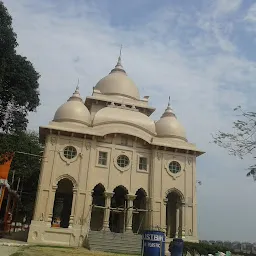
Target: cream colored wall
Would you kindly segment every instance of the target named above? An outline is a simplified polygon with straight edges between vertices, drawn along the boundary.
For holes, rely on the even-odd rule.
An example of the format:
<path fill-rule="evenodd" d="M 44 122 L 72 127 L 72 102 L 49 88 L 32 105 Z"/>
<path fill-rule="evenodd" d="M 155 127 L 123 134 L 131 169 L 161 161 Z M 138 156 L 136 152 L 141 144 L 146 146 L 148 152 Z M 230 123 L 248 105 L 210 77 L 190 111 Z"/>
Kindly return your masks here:
<path fill-rule="evenodd" d="M 184 209 L 185 211 L 183 223 L 185 230 L 185 236 L 193 240 L 197 239 L 196 207 L 195 197 L 196 195 L 195 186 L 196 182 L 195 175 L 195 157 L 185 154 L 174 153 L 163 151 L 156 151 L 152 153 L 153 157 L 152 169 L 153 173 L 151 177 L 152 181 L 152 185 L 153 209 L 155 211 L 153 215 L 153 226 L 159 226 L 164 229 L 166 228 L 166 205 L 164 204 L 164 200 L 169 192 L 173 189 L 177 190 L 181 193 L 184 198 L 185 207 Z M 177 161 L 181 164 L 182 171 L 176 175 L 171 174 L 168 169 L 168 166 L 171 161 Z"/>
<path fill-rule="evenodd" d="M 151 199 L 150 203 L 154 212 L 149 220 L 148 226 L 158 227 L 166 228 L 166 210 L 164 200 L 169 190 L 176 188 L 183 196 L 186 203 L 185 212 L 185 222 L 186 236 L 193 240 L 197 239 L 196 207 L 195 186 L 196 181 L 195 174 L 195 157 L 185 154 L 150 149 L 144 141 L 127 135 L 127 145 L 121 145 L 121 135 L 109 135 L 102 139 L 98 139 L 90 140 L 58 135 L 49 135 L 46 140 L 45 155 L 45 160 L 43 161 L 38 191 L 37 203 L 34 216 L 34 221 L 45 221 L 50 228 L 55 193 L 58 181 L 62 178 L 66 177 L 72 180 L 74 187 L 74 194 L 72 211 L 71 216 L 71 224 L 74 228 L 78 225 L 83 224 L 80 235 L 84 236 L 88 229 L 90 213 L 90 207 L 92 198 L 91 193 L 96 184 L 102 183 L 107 191 L 112 192 L 117 185 L 122 185 L 126 187 L 130 194 L 134 195 L 139 188 L 143 188 Z M 125 154 L 129 156 L 130 162 L 129 168 L 124 171 L 120 170 L 115 163 L 116 159 L 121 154 Z M 63 155 L 63 149 L 70 145 L 76 147 L 78 154 L 70 163 Z M 168 167 L 169 162 L 175 160 L 181 164 L 182 170 L 179 174 L 175 176 L 170 174 Z M 98 166 L 98 151 L 104 151 L 108 152 L 108 161 L 107 166 Z M 148 158 L 148 172 L 143 172 L 139 171 L 138 164 L 139 156 L 144 156 Z"/>

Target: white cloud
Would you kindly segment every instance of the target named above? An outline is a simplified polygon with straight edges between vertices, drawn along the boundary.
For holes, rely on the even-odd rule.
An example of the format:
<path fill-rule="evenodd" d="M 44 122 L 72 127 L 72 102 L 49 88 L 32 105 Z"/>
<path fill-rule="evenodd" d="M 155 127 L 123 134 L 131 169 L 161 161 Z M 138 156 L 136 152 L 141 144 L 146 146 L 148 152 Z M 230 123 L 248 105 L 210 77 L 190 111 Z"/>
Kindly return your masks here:
<path fill-rule="evenodd" d="M 252 4 L 249 9 L 246 16 L 245 15 L 245 20 L 249 22 L 254 22 L 252 23 L 256 22 L 256 3 L 254 4 Z"/>
<path fill-rule="evenodd" d="M 255 215 L 256 207 L 251 205 L 254 193 L 248 194 L 256 184 L 246 181 L 244 168 L 250 161 L 241 162 L 227 155 L 225 151 L 209 143 L 212 139 L 210 135 L 219 129 L 226 130 L 230 129 L 232 118 L 232 109 L 240 104 L 249 108 L 255 101 L 244 91 L 253 89 L 253 84 L 256 79 L 255 62 L 240 56 L 238 47 L 231 39 L 230 35 L 234 33 L 232 20 L 226 23 L 215 14 L 227 15 L 239 9 L 241 1 L 218 1 L 215 8 L 195 13 L 186 12 L 182 5 L 176 10 L 174 6 L 168 6 L 145 13 L 142 8 L 140 15 L 144 15 L 146 21 L 142 24 L 121 27 L 111 25 L 111 14 L 100 10 L 96 1 L 79 1 L 79 4 L 59 1 L 7 0 L 5 3 L 13 17 L 14 27 L 18 35 L 19 51 L 30 59 L 40 73 L 41 105 L 36 113 L 30 115 L 30 128 L 37 129 L 39 125 L 45 125 L 51 120 L 57 107 L 68 99 L 75 87 L 79 76 L 81 94 L 85 97 L 91 94 L 92 88 L 115 64 L 121 42 L 124 46 L 123 53 L 123 63 L 126 70 L 138 86 L 142 95 L 151 95 L 151 104 L 158 109 L 153 116 L 157 120 L 165 108 L 170 94 L 172 105 L 179 118 L 186 128 L 190 140 L 208 153 L 198 160 L 198 179 L 203 179 L 203 184 L 198 190 L 200 223 L 199 227 L 201 238 L 218 238 L 220 232 L 225 239 L 241 240 L 256 236 L 254 229 L 243 233 L 239 230 L 245 226 L 249 227 L 254 218 L 252 213 L 244 223 L 244 218 L 236 208 L 239 200 L 239 207 L 250 208 Z M 220 224 L 221 231 L 209 227 L 210 222 Z M 215 215 L 214 211 L 226 204 L 230 206 Z M 231 235 L 229 231 L 234 226 L 238 229 Z M 126 20 L 127 25 L 132 20 Z M 226 223 L 227 218 L 231 221 Z"/>
<path fill-rule="evenodd" d="M 238 10 L 240 7 L 243 1 L 244 0 L 216 0 L 216 12 L 220 14 L 225 14 L 232 13 Z"/>

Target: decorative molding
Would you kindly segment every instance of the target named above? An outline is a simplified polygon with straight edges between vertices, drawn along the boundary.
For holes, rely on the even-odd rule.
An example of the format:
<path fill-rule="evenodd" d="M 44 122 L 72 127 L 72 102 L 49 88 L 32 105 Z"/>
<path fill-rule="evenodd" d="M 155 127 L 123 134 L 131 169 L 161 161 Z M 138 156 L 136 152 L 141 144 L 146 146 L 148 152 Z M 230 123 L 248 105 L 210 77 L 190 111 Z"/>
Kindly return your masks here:
<path fill-rule="evenodd" d="M 157 159 L 160 160 L 162 156 L 162 153 L 158 152 L 157 153 Z"/>
<path fill-rule="evenodd" d="M 167 198 L 169 194 L 174 192 L 175 193 L 180 197 L 181 201 L 182 204 L 183 202 L 184 204 L 185 200 L 183 193 L 178 189 L 173 187 L 173 188 L 168 189 L 165 193 L 165 197 Z"/>
<path fill-rule="evenodd" d="M 134 200 L 136 199 L 136 195 L 128 194 L 127 196 L 126 194 L 126 199 L 129 200 L 133 201 Z"/>
<path fill-rule="evenodd" d="M 124 172 L 129 170 L 132 166 L 132 161 L 130 156 L 125 153 L 125 151 L 120 152 L 122 153 L 116 155 L 113 159 L 114 165 L 120 172 Z M 117 162 L 117 158 L 121 155 L 124 155 L 128 157 L 129 161 L 129 164 L 125 167 L 120 167 Z"/>
<path fill-rule="evenodd" d="M 190 165 L 192 163 L 193 159 L 194 158 L 188 157 L 188 164 Z"/>
<path fill-rule="evenodd" d="M 182 164 L 176 159 L 174 160 L 169 160 L 165 161 L 164 167 L 169 175 L 174 179 L 172 180 L 176 180 L 178 178 L 184 173 L 185 169 L 186 168 L 183 168 Z M 179 163 L 181 167 L 181 170 L 177 173 L 173 173 L 169 170 L 169 166 L 171 162 L 172 162 L 175 161 Z"/>
<path fill-rule="evenodd" d="M 83 155 L 80 151 L 78 154 L 78 147 L 71 144 L 71 145 L 69 144 L 67 145 L 65 145 L 62 150 L 58 150 L 58 152 L 60 156 L 61 159 L 68 165 L 69 165 L 77 160 L 80 155 L 81 159 L 83 156 Z M 71 146 L 75 148 L 77 152 L 76 156 L 73 158 L 69 159 L 64 156 L 64 150 L 67 146 Z"/>
<path fill-rule="evenodd" d="M 56 190 L 58 186 L 58 182 L 63 179 L 67 179 L 71 181 L 73 185 L 73 192 L 76 191 L 77 191 L 78 184 L 74 177 L 73 177 L 68 174 L 65 174 L 61 175 L 57 178 L 56 178 L 55 182 L 52 187 L 53 189 L 56 188 Z"/>
<path fill-rule="evenodd" d="M 51 137 L 50 141 L 51 141 L 52 146 L 57 142 L 57 138 L 55 137 Z"/>
<path fill-rule="evenodd" d="M 91 146 L 92 143 L 88 141 L 85 143 L 86 150 L 88 150 L 92 147 Z"/>

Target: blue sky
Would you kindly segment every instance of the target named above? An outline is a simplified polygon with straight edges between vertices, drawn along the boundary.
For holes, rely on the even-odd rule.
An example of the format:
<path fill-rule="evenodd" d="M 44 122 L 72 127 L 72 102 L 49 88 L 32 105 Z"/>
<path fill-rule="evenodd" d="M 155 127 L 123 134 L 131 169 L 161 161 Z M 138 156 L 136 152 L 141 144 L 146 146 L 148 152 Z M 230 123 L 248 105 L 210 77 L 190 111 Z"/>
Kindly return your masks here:
<path fill-rule="evenodd" d="M 256 184 L 250 178 L 246 178 L 246 168 L 252 160 L 247 158 L 242 161 L 228 155 L 226 151 L 212 144 L 211 134 L 219 130 L 232 131 L 232 123 L 236 118 L 232 109 L 241 104 L 247 110 L 255 111 L 256 51 L 256 2 L 252 0 L 186 0 L 182 1 L 176 0 L 132 0 L 128 1 L 108 0 L 101 1 L 33 0 L 3 0 L 13 18 L 13 26 L 18 35 L 19 46 L 18 51 L 29 58 L 41 75 L 40 83 L 41 105 L 36 113 L 30 115 L 29 129 L 38 129 L 38 125 L 45 125 L 51 120 L 57 107 L 66 101 L 75 88 L 78 76 L 80 80 L 80 92 L 85 97 L 91 94 L 92 88 L 115 64 L 119 51 L 120 44 L 123 44 L 123 64 L 130 77 L 134 80 L 140 90 L 141 96 L 150 95 L 150 104 L 157 108 L 152 117 L 157 120 L 165 108 L 170 94 L 172 106 L 178 118 L 186 128 L 189 140 L 208 153 L 198 159 L 197 176 L 203 183 L 198 188 L 198 222 L 200 239 L 253 241 L 256 236 L 255 220 L 256 210 L 255 196 Z"/>

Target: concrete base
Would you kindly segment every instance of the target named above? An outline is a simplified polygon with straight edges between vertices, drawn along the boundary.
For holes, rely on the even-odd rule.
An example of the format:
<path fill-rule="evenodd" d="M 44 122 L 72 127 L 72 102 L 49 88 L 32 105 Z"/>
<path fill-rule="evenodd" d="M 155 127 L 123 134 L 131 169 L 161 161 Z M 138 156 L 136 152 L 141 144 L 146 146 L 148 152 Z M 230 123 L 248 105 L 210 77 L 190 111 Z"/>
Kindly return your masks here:
<path fill-rule="evenodd" d="M 82 246 L 86 236 L 87 236 L 88 232 L 88 228 L 84 226 L 80 225 L 76 225 L 72 227 L 67 228 L 63 228 L 49 227 L 49 223 L 44 222 L 40 221 L 32 221 L 30 227 L 28 238 L 27 242 L 33 244 L 38 244 L 57 245 L 75 247 Z"/>

